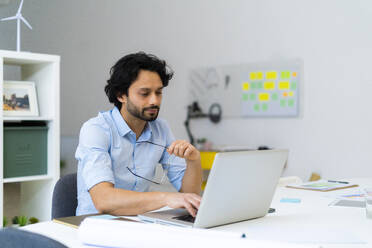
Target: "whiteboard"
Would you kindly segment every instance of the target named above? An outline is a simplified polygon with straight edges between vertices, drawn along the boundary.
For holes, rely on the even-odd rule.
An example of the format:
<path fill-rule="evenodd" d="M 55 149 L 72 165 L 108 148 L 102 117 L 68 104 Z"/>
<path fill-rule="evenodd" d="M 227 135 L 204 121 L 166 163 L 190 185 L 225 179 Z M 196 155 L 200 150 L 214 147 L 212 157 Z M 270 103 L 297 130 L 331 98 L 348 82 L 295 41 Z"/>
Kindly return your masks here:
<path fill-rule="evenodd" d="M 197 68 L 190 71 L 189 97 L 190 103 L 197 101 L 203 112 L 208 113 L 211 106 L 216 103 L 220 104 L 223 117 L 297 117 L 299 114 L 300 90 L 303 67 L 302 61 L 298 59 L 289 60 L 251 63 L 236 65 L 228 65 L 215 67 Z"/>

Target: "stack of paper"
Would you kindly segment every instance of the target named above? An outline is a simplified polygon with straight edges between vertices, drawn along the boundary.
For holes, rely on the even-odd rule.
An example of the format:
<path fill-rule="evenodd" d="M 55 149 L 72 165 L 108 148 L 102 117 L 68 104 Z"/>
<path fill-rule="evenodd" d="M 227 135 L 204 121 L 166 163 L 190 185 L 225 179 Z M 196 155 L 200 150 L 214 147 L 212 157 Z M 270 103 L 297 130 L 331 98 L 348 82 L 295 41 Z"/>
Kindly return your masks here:
<path fill-rule="evenodd" d="M 252 240 L 242 237 L 242 233 L 235 233 L 203 229 L 176 227 L 153 224 L 148 224 L 132 222 L 87 218 L 81 224 L 78 231 L 79 239 L 84 246 L 89 247 L 93 246 L 100 247 L 149 247 L 153 248 L 176 247 L 223 247 L 236 247 L 265 248 L 270 247 L 285 248 L 306 247 L 304 246 L 292 245 L 285 243 L 278 243 Z"/>

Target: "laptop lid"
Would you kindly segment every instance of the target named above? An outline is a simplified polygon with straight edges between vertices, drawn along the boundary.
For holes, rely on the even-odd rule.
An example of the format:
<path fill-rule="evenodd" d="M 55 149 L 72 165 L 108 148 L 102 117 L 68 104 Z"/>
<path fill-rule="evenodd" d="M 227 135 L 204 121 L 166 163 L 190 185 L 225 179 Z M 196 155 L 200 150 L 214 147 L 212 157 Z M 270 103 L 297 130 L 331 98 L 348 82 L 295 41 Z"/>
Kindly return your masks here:
<path fill-rule="evenodd" d="M 194 224 L 187 222 L 174 219 L 178 215 L 185 214 L 187 211 L 183 209 L 161 211 L 145 213 L 139 216 L 142 220 L 166 224 L 172 224 L 180 226 L 191 226 L 203 228 L 217 226 L 260 217 L 265 216 L 269 208 L 279 179 L 288 155 L 288 150 L 261 150 L 257 151 L 246 151 L 217 153 L 211 170 L 203 196 Z"/>
<path fill-rule="evenodd" d="M 249 151 L 217 153 L 207 183 L 194 225 L 196 227 L 210 227 L 251 219 L 265 216 L 269 209 L 278 182 L 288 156 L 288 150 L 261 150 L 257 151 Z"/>

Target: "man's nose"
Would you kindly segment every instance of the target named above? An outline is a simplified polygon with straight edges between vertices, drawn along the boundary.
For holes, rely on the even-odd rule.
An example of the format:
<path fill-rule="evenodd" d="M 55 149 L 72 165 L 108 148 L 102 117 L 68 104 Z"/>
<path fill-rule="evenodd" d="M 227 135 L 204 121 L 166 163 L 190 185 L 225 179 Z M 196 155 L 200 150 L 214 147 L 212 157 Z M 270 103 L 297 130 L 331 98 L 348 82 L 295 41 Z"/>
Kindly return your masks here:
<path fill-rule="evenodd" d="M 159 105 L 161 101 L 161 96 L 158 95 L 154 93 L 155 94 L 151 94 L 149 101 L 149 104 L 152 105 Z"/>

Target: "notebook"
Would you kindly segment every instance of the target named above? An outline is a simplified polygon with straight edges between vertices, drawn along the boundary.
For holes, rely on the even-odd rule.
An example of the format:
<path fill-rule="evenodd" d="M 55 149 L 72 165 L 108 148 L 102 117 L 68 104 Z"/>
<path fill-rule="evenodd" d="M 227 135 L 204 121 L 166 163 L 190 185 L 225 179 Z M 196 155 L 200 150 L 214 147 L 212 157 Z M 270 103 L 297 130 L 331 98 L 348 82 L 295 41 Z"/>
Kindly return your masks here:
<path fill-rule="evenodd" d="M 54 222 L 65 225 L 75 228 L 79 228 L 79 227 L 83 220 L 89 217 L 90 218 L 104 219 L 117 220 L 124 221 L 137 222 L 137 221 L 130 219 L 122 217 L 109 215 L 107 214 L 86 214 L 88 215 L 73 216 L 57 218 L 54 218 L 53 221 Z"/>
<path fill-rule="evenodd" d="M 305 182 L 307 183 L 297 184 L 290 184 L 285 187 L 297 189 L 311 190 L 325 192 L 342 189 L 350 188 L 354 187 L 358 187 L 360 185 L 354 184 L 350 184 L 346 182 L 342 182 L 323 180 L 317 180 L 319 181 Z"/>
<path fill-rule="evenodd" d="M 189 215 L 185 209 L 174 209 L 154 212 L 150 212 L 137 216 L 143 221 L 164 224 L 202 228 L 206 228 L 257 218 L 265 216 L 269 209 L 275 190 L 277 184 L 287 159 L 288 154 L 288 150 L 261 150 L 257 151 L 250 151 L 228 152 L 217 153 L 212 167 L 197 215 L 194 219 L 181 218 Z"/>

